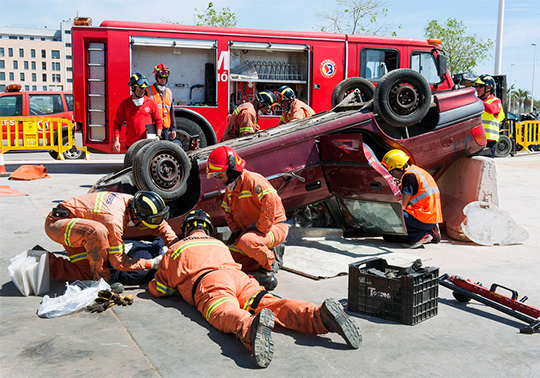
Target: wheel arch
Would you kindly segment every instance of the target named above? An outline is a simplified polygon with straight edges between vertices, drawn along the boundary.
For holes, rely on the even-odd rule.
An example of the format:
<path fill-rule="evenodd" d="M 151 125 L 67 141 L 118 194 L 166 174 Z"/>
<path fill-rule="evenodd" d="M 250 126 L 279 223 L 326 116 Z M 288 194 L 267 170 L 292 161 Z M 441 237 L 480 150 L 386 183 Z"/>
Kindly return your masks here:
<path fill-rule="evenodd" d="M 198 113 L 190 109 L 182 108 L 178 108 L 174 110 L 174 117 L 182 117 L 190 120 L 198 124 L 204 132 L 205 134 L 208 145 L 215 144 L 218 142 L 217 137 L 213 128 L 211 124 L 202 116 Z"/>

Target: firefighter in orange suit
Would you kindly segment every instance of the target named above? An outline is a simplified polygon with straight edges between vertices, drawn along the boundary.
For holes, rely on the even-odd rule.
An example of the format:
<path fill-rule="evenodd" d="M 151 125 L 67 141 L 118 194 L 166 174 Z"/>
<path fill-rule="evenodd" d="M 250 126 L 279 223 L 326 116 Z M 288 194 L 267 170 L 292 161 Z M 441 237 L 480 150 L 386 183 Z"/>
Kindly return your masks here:
<path fill-rule="evenodd" d="M 382 163 L 388 170 L 391 175 L 400 182 L 400 189 L 402 193 L 402 205 L 404 218 L 408 234 L 404 239 L 395 241 L 404 241 L 407 248 L 417 248 L 428 243 L 438 243 L 441 238 L 438 224 L 443 221 L 440 196 L 440 192 L 436 183 L 432 176 L 427 172 L 418 166 L 409 164 L 409 157 L 405 152 L 395 149 L 387 152 L 383 158 Z M 390 237 L 384 240 L 392 241 Z"/>
<path fill-rule="evenodd" d="M 285 211 L 280 198 L 273 186 L 261 175 L 244 169 L 246 163 L 230 146 L 220 146 L 212 151 L 207 162 L 207 171 L 208 177 L 215 177 L 224 184 L 226 188 L 222 204 L 228 226 L 232 233 L 227 243 L 235 261 L 242 265 L 242 270 L 250 272 L 268 290 L 273 290 L 277 285 L 277 280 L 274 275 L 283 263 L 283 251 L 285 247 L 281 245 L 285 240 L 288 233 Z"/>
<path fill-rule="evenodd" d="M 213 227 L 208 215 L 200 209 L 189 213 L 183 221 L 182 231 L 185 238 L 172 245 L 164 256 L 155 275 L 154 280 L 149 283 L 148 289 L 153 296 L 159 297 L 168 296 L 178 291 L 186 302 L 195 307 L 211 325 L 223 332 L 234 334 L 251 351 L 258 367 L 267 367 L 273 357 L 273 344 L 271 332 L 275 322 L 284 327 L 309 334 L 324 334 L 330 332 L 338 332 L 351 348 L 358 348 L 361 341 L 360 329 L 345 313 L 340 303 L 332 299 L 328 299 L 320 306 L 311 303 L 290 299 L 283 299 L 268 293 L 256 280 L 242 272 L 239 264 L 235 263 L 225 244 L 211 237 Z"/>
<path fill-rule="evenodd" d="M 274 92 L 277 101 L 282 109 L 286 110 L 285 111 L 277 125 L 281 125 L 292 121 L 305 118 L 314 115 L 315 113 L 312 108 L 303 102 L 296 98 L 296 94 L 290 87 L 286 86 L 281 86 L 278 90 Z"/>
<path fill-rule="evenodd" d="M 264 89 L 263 91 L 256 93 L 254 101 L 244 103 L 235 109 L 231 117 L 225 130 L 221 142 L 252 134 L 260 130 L 257 124 L 259 113 L 266 114 L 268 111 L 276 101 L 274 93 Z"/>
<path fill-rule="evenodd" d="M 118 270 L 129 271 L 156 269 L 162 256 L 148 260 L 128 257 L 124 252 L 123 232 L 128 225 L 134 225 L 162 238 L 167 246 L 178 240 L 177 236 L 167 222 L 169 208 L 157 193 L 140 191 L 133 195 L 109 192 L 98 192 L 76 197 L 62 202 L 48 214 L 45 224 L 45 231 L 52 240 L 63 245 L 70 260 L 49 253 L 50 277 L 56 280 L 72 282 L 78 280 L 97 280 L 102 279 L 109 281 L 111 275 L 109 265 Z"/>
<path fill-rule="evenodd" d="M 166 87 L 170 73 L 168 67 L 164 64 L 159 64 L 155 66 L 153 71 L 156 82 L 152 85 L 148 87 L 148 91 L 149 97 L 153 99 L 156 103 L 163 122 L 162 140 L 174 140 L 176 137 L 176 129 L 173 104 L 173 97 L 171 89 Z"/>

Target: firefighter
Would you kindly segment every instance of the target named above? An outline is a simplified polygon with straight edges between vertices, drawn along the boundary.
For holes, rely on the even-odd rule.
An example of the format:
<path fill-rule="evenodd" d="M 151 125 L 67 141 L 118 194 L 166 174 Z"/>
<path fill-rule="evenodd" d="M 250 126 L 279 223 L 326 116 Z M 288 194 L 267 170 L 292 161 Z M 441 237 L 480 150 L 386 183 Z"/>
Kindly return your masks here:
<path fill-rule="evenodd" d="M 119 140 L 121 129 L 125 122 L 127 130 L 126 143 L 126 148 L 128 148 L 134 143 L 139 140 L 147 138 L 147 127 L 150 127 L 151 131 L 156 133 L 155 140 L 162 140 L 162 119 L 157 105 L 154 100 L 146 96 L 146 88 L 149 86 L 148 79 L 139 73 L 135 73 L 130 78 L 128 84 L 131 88 L 132 92 L 131 96 L 121 102 L 117 110 L 116 117 L 114 123 L 114 142 L 113 147 L 116 152 L 120 152 L 120 144 Z"/>
<path fill-rule="evenodd" d="M 428 243 L 439 243 L 441 238 L 438 224 L 443 221 L 441 208 L 440 193 L 436 183 L 432 176 L 428 172 L 417 166 L 409 163 L 409 156 L 404 152 L 398 149 L 394 149 L 387 152 L 382 159 L 382 163 L 393 177 L 399 181 L 402 195 L 402 206 L 405 223 L 408 235 L 406 237 L 385 235 L 383 239 L 393 242 L 405 242 L 404 247 L 414 249 Z"/>
<path fill-rule="evenodd" d="M 174 140 L 176 137 L 176 130 L 173 103 L 174 103 L 171 89 L 166 87 L 170 73 L 169 69 L 166 65 L 161 63 L 155 66 L 153 71 L 156 82 L 148 88 L 149 97 L 155 101 L 159 109 L 163 123 L 162 139 L 167 140 Z"/>
<path fill-rule="evenodd" d="M 221 142 L 252 134 L 260 130 L 257 124 L 259 114 L 266 114 L 268 111 L 276 101 L 275 96 L 271 91 L 265 90 L 256 93 L 254 101 L 244 103 L 235 109 L 229 121 L 222 138 Z"/>
<path fill-rule="evenodd" d="M 164 256 L 153 280 L 149 283 L 148 290 L 155 297 L 169 296 L 178 291 L 186 302 L 196 308 L 212 326 L 223 332 L 234 334 L 251 352 L 257 367 L 267 367 L 273 358 L 273 343 L 271 332 L 275 322 L 283 327 L 310 334 L 325 334 L 329 332 L 337 332 L 343 337 L 349 347 L 357 349 L 361 341 L 361 333 L 354 321 L 347 316 L 340 303 L 333 299 L 328 299 L 320 306 L 299 300 L 283 299 L 268 293 L 256 280 L 242 272 L 239 264 L 235 263 L 225 244 L 210 236 L 213 232 L 213 226 L 208 215 L 201 210 L 194 210 L 186 216 L 181 227 L 185 238 L 172 245 Z"/>
<path fill-rule="evenodd" d="M 268 290 L 273 290 L 277 285 L 277 279 L 273 276 L 281 267 L 283 263 L 284 242 L 288 233 L 285 211 L 280 198 L 276 191 L 264 177 L 257 173 L 251 172 L 245 169 L 246 162 L 230 146 L 220 146 L 212 151 L 207 162 L 207 174 L 209 178 L 214 177 L 226 186 L 222 206 L 231 235 L 227 242 L 234 260 L 242 265 L 242 270 L 249 272 Z"/>
<path fill-rule="evenodd" d="M 56 280 L 72 282 L 78 280 L 98 280 L 102 278 L 107 282 L 111 276 L 109 264 L 115 269 L 125 271 L 134 271 L 150 269 L 156 269 L 162 256 L 148 260 L 129 257 L 124 253 L 123 233 L 128 225 L 133 225 L 163 239 L 167 247 L 179 239 L 166 221 L 169 214 L 169 208 L 158 194 L 152 192 L 140 191 L 133 195 L 110 192 L 100 192 L 83 195 L 61 202 L 46 218 L 45 231 L 52 240 L 63 245 L 70 259 L 59 257 L 49 252 L 50 277 Z"/>
<path fill-rule="evenodd" d="M 499 138 L 499 130 L 500 124 L 506 117 L 502 108 L 502 102 L 494 95 L 495 87 L 495 80 L 490 75 L 480 75 L 478 79 L 474 83 L 478 96 L 484 104 L 484 112 L 482 115 L 482 121 L 488 141 L 487 146 L 491 152 L 491 157 L 494 158 Z"/>
<path fill-rule="evenodd" d="M 277 125 L 281 125 L 290 122 L 294 120 L 301 119 L 314 115 L 315 113 L 312 108 L 303 102 L 296 98 L 295 92 L 289 87 L 284 85 L 279 88 L 274 92 L 277 101 L 282 109 L 286 110 L 285 111 Z"/>

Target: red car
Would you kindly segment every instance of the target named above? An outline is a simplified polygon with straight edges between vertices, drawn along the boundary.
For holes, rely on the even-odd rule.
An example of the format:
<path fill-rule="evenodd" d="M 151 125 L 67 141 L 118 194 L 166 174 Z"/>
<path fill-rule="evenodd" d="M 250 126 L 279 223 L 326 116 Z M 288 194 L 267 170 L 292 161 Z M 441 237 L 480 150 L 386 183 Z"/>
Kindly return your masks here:
<path fill-rule="evenodd" d="M 431 94 L 428 86 L 419 75 L 409 70 L 397 70 L 389 73 L 390 80 L 380 82 L 374 90 L 372 101 L 363 102 L 366 94 L 352 93 L 332 110 L 245 137 L 221 143 L 233 147 L 247 163 L 246 168 L 264 175 L 277 190 L 288 212 L 315 203 L 332 215 L 336 224 L 357 235 L 405 234 L 399 188 L 379 161 L 388 150 L 398 148 L 405 150 L 411 157 L 412 162 L 428 170 L 436 180 L 456 160 L 482 150 L 487 142 L 481 120 L 484 105 L 477 99 L 474 89 L 470 88 Z M 172 213 L 170 221 L 174 229 L 178 229 L 185 213 L 195 208 L 201 208 L 210 214 L 216 226 L 226 226 L 221 205 L 224 188 L 219 182 L 206 176 L 206 160 L 216 145 L 185 153 L 180 147 L 171 142 L 138 141 L 126 155 L 126 168 L 99 180 L 92 190 L 109 190 L 133 192 L 137 190 L 154 190 L 168 202 Z"/>

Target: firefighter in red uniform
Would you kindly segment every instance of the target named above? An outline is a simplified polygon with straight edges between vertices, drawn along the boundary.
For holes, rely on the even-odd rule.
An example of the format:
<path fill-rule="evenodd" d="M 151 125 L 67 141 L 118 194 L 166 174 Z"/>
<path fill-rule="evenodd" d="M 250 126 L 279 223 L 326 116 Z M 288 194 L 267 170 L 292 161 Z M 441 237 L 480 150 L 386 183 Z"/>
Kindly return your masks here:
<path fill-rule="evenodd" d="M 490 75 L 480 75 L 478 79 L 475 81 L 474 86 L 476 88 L 478 96 L 482 101 L 484 105 L 484 112 L 482 115 L 482 124 L 483 124 L 488 142 L 486 147 L 490 149 L 491 157 L 494 158 L 499 139 L 500 123 L 504 121 L 505 116 L 501 100 L 494 96 L 495 84 L 495 80 Z"/>
<path fill-rule="evenodd" d="M 170 72 L 167 66 L 163 64 L 159 64 L 154 67 L 154 74 L 156 82 L 148 88 L 149 97 L 155 101 L 159 109 L 163 124 L 162 140 L 174 140 L 176 137 L 176 130 L 173 103 L 174 103 L 171 89 L 166 87 L 170 73 Z"/>
<path fill-rule="evenodd" d="M 186 302 L 195 307 L 212 326 L 223 332 L 234 334 L 252 353 L 255 363 L 260 367 L 267 367 L 273 358 L 273 344 L 271 332 L 275 322 L 284 327 L 309 334 L 339 333 L 350 347 L 355 349 L 359 347 L 361 340 L 360 330 L 344 311 L 340 303 L 333 299 L 328 299 L 320 306 L 307 302 L 290 299 L 283 299 L 268 293 L 256 280 L 242 272 L 240 265 L 233 260 L 225 244 L 211 237 L 213 227 L 208 215 L 200 209 L 189 213 L 183 221 L 182 231 L 185 238 L 171 246 L 163 258 L 153 280 L 149 284 L 148 288 L 151 294 L 157 297 L 168 296 L 178 291 Z"/>
<path fill-rule="evenodd" d="M 261 175 L 245 169 L 246 162 L 230 146 L 220 146 L 212 151 L 207 162 L 207 171 L 208 177 L 214 177 L 223 183 L 226 187 L 222 205 L 227 223 L 232 233 L 227 243 L 235 261 L 242 265 L 242 270 L 249 272 L 268 290 L 273 290 L 277 285 L 277 279 L 273 276 L 281 267 L 283 263 L 284 242 L 288 233 L 288 226 L 284 209 L 280 198 L 273 186 Z"/>
<path fill-rule="evenodd" d="M 395 242 L 405 242 L 404 246 L 408 248 L 418 248 L 423 245 L 429 243 L 439 243 L 441 238 L 438 224 L 443 221 L 441 206 L 440 192 L 434 179 L 430 174 L 418 166 L 409 164 L 409 156 L 404 152 L 398 149 L 394 149 L 387 152 L 382 159 L 382 163 L 388 170 L 391 175 L 400 182 L 400 189 L 402 193 L 402 206 L 405 223 L 407 229 L 408 235 L 404 237 L 385 235 L 385 240 Z"/>
<path fill-rule="evenodd" d="M 146 89 L 149 84 L 147 78 L 137 72 L 130 77 L 128 84 L 132 90 L 132 95 L 121 102 L 117 110 L 116 117 L 114 123 L 114 142 L 113 147 L 116 152 L 120 152 L 120 145 L 119 138 L 122 127 L 125 122 L 127 130 L 126 143 L 126 148 L 128 148 L 137 141 L 143 139 L 147 139 L 147 131 L 148 127 L 155 128 L 156 135 L 154 139 L 158 140 L 162 139 L 162 119 L 155 101 L 146 96 Z"/>
<path fill-rule="evenodd" d="M 280 120 L 278 125 L 280 125 L 296 120 L 305 118 L 314 115 L 315 113 L 312 108 L 303 102 L 296 98 L 295 92 L 291 88 L 287 86 L 282 86 L 275 92 L 276 99 L 282 109 L 286 110 L 285 111 Z"/>
<path fill-rule="evenodd" d="M 90 193 L 61 202 L 46 218 L 45 231 L 52 240 L 63 245 L 70 259 L 66 259 L 49 252 L 50 277 L 56 280 L 72 282 L 78 280 L 98 280 L 102 278 L 107 282 L 111 275 L 109 264 L 117 270 L 130 271 L 156 269 L 162 256 L 149 260 L 128 257 L 124 252 L 123 232 L 128 225 L 134 225 L 162 238 L 167 247 L 179 239 L 166 221 L 169 214 L 169 208 L 160 196 L 153 192 L 140 191 L 133 195 L 109 192 Z"/>
<path fill-rule="evenodd" d="M 267 90 L 263 90 L 263 91 L 256 93 L 254 101 L 244 103 L 235 109 L 231 117 L 225 130 L 221 142 L 252 134 L 260 130 L 257 124 L 259 113 L 266 114 L 271 107 L 276 102 L 275 95 L 271 92 Z"/>

